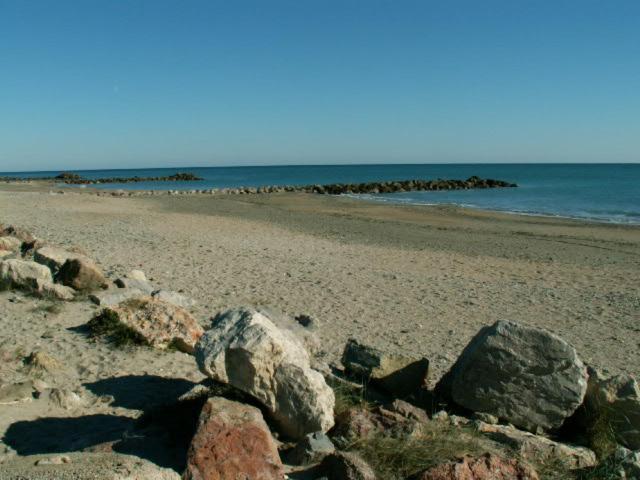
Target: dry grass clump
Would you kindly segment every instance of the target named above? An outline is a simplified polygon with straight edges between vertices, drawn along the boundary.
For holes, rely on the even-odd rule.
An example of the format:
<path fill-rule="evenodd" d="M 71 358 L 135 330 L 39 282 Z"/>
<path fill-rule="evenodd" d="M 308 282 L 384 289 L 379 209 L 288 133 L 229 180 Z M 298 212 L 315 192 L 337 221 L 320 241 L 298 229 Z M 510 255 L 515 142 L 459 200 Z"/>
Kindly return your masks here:
<path fill-rule="evenodd" d="M 55 315 L 62 313 L 62 306 L 60 302 L 52 301 L 45 301 L 47 302 L 40 303 L 32 308 L 31 311 L 35 313 L 43 313 Z"/>
<path fill-rule="evenodd" d="M 98 338 L 104 338 L 118 347 L 148 345 L 148 343 L 144 337 L 134 330 L 120 322 L 117 313 L 109 309 L 104 309 L 95 316 L 86 324 L 91 337 Z"/>
<path fill-rule="evenodd" d="M 499 454 L 504 454 L 498 447 L 470 428 L 454 427 L 446 423 L 434 421 L 424 425 L 420 435 L 415 436 L 398 438 L 387 436 L 381 434 L 360 440 L 351 445 L 349 449 L 358 452 L 376 472 L 380 478 L 391 480 L 402 480 L 408 478 L 436 465 L 455 460 L 465 455 L 478 456 L 488 452 Z"/>
<path fill-rule="evenodd" d="M 348 384 L 350 383 L 330 377 L 326 381 L 334 391 L 335 399 L 334 413 L 336 417 L 354 408 L 360 408 L 369 410 L 371 406 L 366 397 L 366 386 Z"/>
<path fill-rule="evenodd" d="M 588 446 L 594 451 L 599 459 L 603 459 L 608 457 L 615 451 L 617 444 L 614 426 L 615 419 L 613 410 L 605 406 L 601 406 L 598 410 L 598 414 L 593 418 L 589 419 L 588 425 L 586 431 L 586 437 L 588 442 Z"/>

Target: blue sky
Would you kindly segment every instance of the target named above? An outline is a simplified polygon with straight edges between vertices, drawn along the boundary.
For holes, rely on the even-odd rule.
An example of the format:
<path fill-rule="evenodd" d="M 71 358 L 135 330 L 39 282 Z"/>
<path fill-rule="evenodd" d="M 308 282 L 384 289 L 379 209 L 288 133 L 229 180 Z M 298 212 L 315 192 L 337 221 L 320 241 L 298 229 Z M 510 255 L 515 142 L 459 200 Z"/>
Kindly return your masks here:
<path fill-rule="evenodd" d="M 0 171 L 58 169 L 273 164 L 411 162 L 638 162 L 640 158 L 640 2 L 636 0 L 463 1 L 341 0 L 241 1 L 89 0 L 0 0 Z"/>

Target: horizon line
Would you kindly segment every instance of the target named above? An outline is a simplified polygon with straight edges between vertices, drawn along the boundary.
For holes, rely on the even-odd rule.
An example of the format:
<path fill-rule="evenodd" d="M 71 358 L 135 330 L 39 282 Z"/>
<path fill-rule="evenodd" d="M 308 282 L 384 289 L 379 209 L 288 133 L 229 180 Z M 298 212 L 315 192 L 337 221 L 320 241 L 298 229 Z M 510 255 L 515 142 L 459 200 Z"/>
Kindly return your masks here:
<path fill-rule="evenodd" d="M 403 166 L 426 165 L 458 165 L 462 166 L 479 165 L 555 165 L 640 165 L 640 161 L 636 162 L 631 161 L 627 162 L 576 162 L 568 161 L 566 162 L 427 162 L 423 163 L 417 162 L 395 163 L 327 163 L 301 164 L 297 163 L 285 164 L 260 164 L 238 165 L 224 165 L 165 167 L 137 167 L 115 168 L 77 168 L 45 170 L 18 170 L 0 171 L 0 177 L 5 174 L 34 173 L 90 172 L 107 171 L 154 170 L 182 170 L 212 168 L 278 168 L 301 167 L 342 167 L 365 166 Z"/>

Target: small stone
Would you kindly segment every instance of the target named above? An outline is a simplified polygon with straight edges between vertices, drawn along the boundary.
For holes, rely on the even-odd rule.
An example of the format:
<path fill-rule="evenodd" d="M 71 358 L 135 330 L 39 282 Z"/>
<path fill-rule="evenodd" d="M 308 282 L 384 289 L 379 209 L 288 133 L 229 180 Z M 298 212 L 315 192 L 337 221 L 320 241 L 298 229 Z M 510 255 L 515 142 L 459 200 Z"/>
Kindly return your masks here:
<path fill-rule="evenodd" d="M 296 322 L 297 322 L 302 326 L 306 328 L 313 329 L 317 329 L 318 325 L 317 326 L 317 321 L 310 316 L 305 314 L 302 314 L 298 315 L 294 318 Z"/>
<path fill-rule="evenodd" d="M 147 277 L 143 271 L 134 269 L 129 272 L 126 276 L 130 279 L 140 281 L 147 281 Z"/>
<path fill-rule="evenodd" d="M 37 460 L 35 463 L 36 466 L 49 465 L 60 465 L 67 464 L 71 463 L 71 458 L 68 456 L 57 456 L 55 457 L 45 458 Z"/>
<path fill-rule="evenodd" d="M 152 293 L 152 297 L 162 301 L 176 305 L 180 307 L 188 309 L 194 307 L 197 303 L 196 301 L 188 297 L 177 292 L 165 290 L 157 290 Z"/>
<path fill-rule="evenodd" d="M 473 416 L 475 417 L 473 418 L 483 422 L 491 425 L 495 425 L 499 423 L 499 419 L 495 416 L 487 413 L 479 412 L 474 412 Z"/>
<path fill-rule="evenodd" d="M 155 289 L 153 285 L 146 279 L 142 280 L 138 278 L 132 278 L 128 276 L 132 274 L 131 273 L 126 276 L 122 278 L 118 278 L 115 283 L 119 288 L 123 289 L 138 290 L 143 292 L 150 296 Z M 133 275 L 139 278 L 139 275 Z"/>
<path fill-rule="evenodd" d="M 449 421 L 449 415 L 446 411 L 442 410 L 437 412 L 432 415 L 432 420 L 444 422 Z"/>
<path fill-rule="evenodd" d="M 328 436 L 322 432 L 315 432 L 306 435 L 303 439 L 299 441 L 293 449 L 288 453 L 287 458 L 288 463 L 292 465 L 310 465 L 320 462 L 326 456 L 334 452 L 335 448 Z"/>
<path fill-rule="evenodd" d="M 143 297 L 146 295 L 142 291 L 135 289 L 119 289 L 113 290 L 109 290 L 93 293 L 89 295 L 89 299 L 95 304 L 104 307 L 110 307 L 115 306 L 132 299 Z"/>
<path fill-rule="evenodd" d="M 450 415 L 449 417 L 449 421 L 452 426 L 457 427 L 468 425 L 471 421 L 471 420 L 465 417 L 460 416 L 456 415 Z"/>
<path fill-rule="evenodd" d="M 319 469 L 321 473 L 327 475 L 329 479 L 350 480 L 375 480 L 376 476 L 374 472 L 368 464 L 363 459 L 353 452 L 337 452 L 327 456 L 322 462 Z"/>

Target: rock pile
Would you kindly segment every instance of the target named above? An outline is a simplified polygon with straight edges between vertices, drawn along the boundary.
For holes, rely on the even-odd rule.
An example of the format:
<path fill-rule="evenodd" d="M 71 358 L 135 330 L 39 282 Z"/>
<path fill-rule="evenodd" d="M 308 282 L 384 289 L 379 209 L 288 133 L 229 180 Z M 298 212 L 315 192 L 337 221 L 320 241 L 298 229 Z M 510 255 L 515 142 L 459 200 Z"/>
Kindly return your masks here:
<path fill-rule="evenodd" d="M 403 470 L 394 477 L 414 480 L 471 479 L 480 480 L 545 478 L 542 468 L 553 467 L 598 475 L 602 468 L 622 479 L 640 478 L 640 386 L 631 376 L 606 377 L 583 363 L 573 346 L 548 331 L 502 320 L 485 327 L 472 339 L 433 392 L 428 390 L 429 361 L 425 358 L 394 355 L 352 339 L 346 343 L 341 364 L 330 367 L 313 358 L 318 343 L 313 330 L 318 323 L 305 316 L 287 320 L 267 311 L 241 307 L 217 314 L 206 331 L 187 309 L 194 302 L 178 292 L 157 290 L 141 271 L 134 270 L 110 283 L 88 256 L 52 246 L 41 245 L 27 232 L 11 227 L 0 230 L 0 246 L 9 253 L 0 263 L 0 288 L 63 296 L 82 290 L 109 287 L 91 294 L 92 301 L 104 308 L 90 323 L 122 331 L 157 349 L 174 348 L 193 355 L 197 366 L 209 379 L 178 399 L 176 412 L 183 412 L 183 404 L 195 405 L 199 415 L 185 461 L 184 480 L 253 478 L 283 480 L 288 472 L 303 470 L 307 478 L 350 479 L 384 479 L 390 463 Z M 74 390 L 44 387 L 42 381 L 35 380 L 0 386 L 0 405 L 28 402 L 39 396 L 59 409 L 73 411 L 85 405 L 86 400 Z M 61 363 L 38 349 L 25 358 L 24 368 L 45 375 L 62 368 Z M 604 447 L 592 434 L 598 428 L 610 434 Z M 427 458 L 430 451 L 454 443 L 437 458 Z M 47 458 L 41 464 L 53 468 Z"/>

